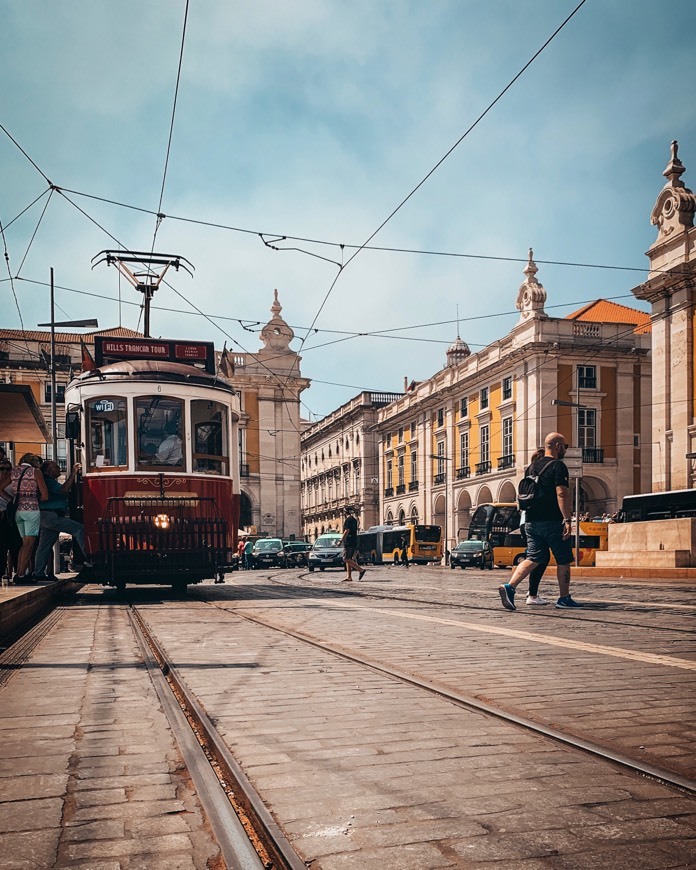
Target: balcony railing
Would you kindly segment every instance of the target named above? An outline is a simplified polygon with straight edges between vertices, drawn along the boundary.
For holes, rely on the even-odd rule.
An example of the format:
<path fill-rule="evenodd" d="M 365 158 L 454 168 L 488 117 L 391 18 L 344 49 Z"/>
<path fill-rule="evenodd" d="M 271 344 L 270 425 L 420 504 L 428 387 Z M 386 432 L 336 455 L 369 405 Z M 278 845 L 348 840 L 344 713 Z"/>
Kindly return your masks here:
<path fill-rule="evenodd" d="M 471 477 L 471 471 L 470 466 L 466 465 L 468 466 L 463 466 L 457 469 L 456 476 L 457 479 L 466 479 Z"/>
<path fill-rule="evenodd" d="M 512 453 L 507 455 L 504 455 L 498 458 L 498 471 L 515 467 L 515 457 Z"/>
<path fill-rule="evenodd" d="M 477 476 L 489 473 L 491 472 L 491 460 L 487 460 L 482 462 L 475 464 L 475 472 Z"/>
<path fill-rule="evenodd" d="M 419 481 L 415 480 L 416 481 L 411 481 L 408 486 L 409 492 L 417 491 L 419 487 Z"/>
<path fill-rule="evenodd" d="M 386 487 L 384 491 L 384 495 L 388 498 L 393 496 L 394 494 L 394 488 L 392 487 Z"/>
<path fill-rule="evenodd" d="M 443 472 L 434 475 L 434 484 L 437 485 L 442 484 L 445 482 L 445 478 L 446 476 L 445 472 Z"/>
<path fill-rule="evenodd" d="M 405 493 L 406 489 L 405 484 L 398 484 L 396 488 L 396 495 L 401 495 Z"/>
<path fill-rule="evenodd" d="M 583 463 L 591 463 L 602 464 L 604 460 L 604 453 L 603 448 L 586 448 L 588 447 L 582 449 L 582 459 Z"/>

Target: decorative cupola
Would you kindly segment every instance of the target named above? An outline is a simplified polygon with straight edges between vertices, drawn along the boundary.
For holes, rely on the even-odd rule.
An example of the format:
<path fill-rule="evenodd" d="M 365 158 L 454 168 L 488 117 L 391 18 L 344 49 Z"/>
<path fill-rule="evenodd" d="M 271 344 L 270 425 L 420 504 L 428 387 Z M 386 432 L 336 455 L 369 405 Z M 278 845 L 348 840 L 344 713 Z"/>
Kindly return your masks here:
<path fill-rule="evenodd" d="M 533 251 L 530 247 L 528 255 L 528 262 L 524 272 L 526 279 L 521 285 L 517 294 L 516 307 L 521 313 L 520 322 L 524 322 L 530 319 L 547 319 L 548 315 L 544 312 L 544 306 L 547 296 L 543 286 L 537 281 L 536 276 L 538 269 L 533 259 Z"/>
<path fill-rule="evenodd" d="M 675 139 L 671 144 L 671 158 L 663 174 L 667 178 L 667 182 L 660 193 L 651 214 L 651 224 L 658 226 L 658 238 L 655 244 L 660 243 L 673 233 L 690 229 L 694 224 L 694 214 L 696 210 L 696 197 L 692 191 L 686 187 L 680 176 L 685 172 L 685 168 L 678 157 L 678 144 Z"/>
<path fill-rule="evenodd" d="M 276 352 L 291 352 L 289 346 L 294 337 L 294 332 L 280 315 L 282 308 L 279 302 L 277 288 L 274 291 L 274 301 L 270 310 L 273 315 L 271 319 L 262 329 L 260 335 L 266 349 Z"/>
<path fill-rule="evenodd" d="M 450 367 L 455 366 L 462 362 L 471 355 L 470 347 L 461 338 L 458 333 L 455 341 L 449 347 L 446 352 L 447 361 L 445 366 Z"/>

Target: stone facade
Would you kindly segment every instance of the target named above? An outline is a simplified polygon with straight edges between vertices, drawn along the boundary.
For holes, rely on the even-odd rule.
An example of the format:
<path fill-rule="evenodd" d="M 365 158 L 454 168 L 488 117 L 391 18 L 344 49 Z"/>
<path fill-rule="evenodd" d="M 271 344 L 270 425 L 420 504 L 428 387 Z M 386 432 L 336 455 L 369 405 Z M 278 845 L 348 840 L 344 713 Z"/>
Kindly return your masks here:
<path fill-rule="evenodd" d="M 302 537 L 302 520 L 300 510 L 300 438 L 303 426 L 300 420 L 300 395 L 309 385 L 309 381 L 301 376 L 299 356 L 289 347 L 295 333 L 280 315 L 282 310 L 276 289 L 271 309 L 272 317 L 260 332 L 263 346 L 257 354 L 225 353 L 221 355 L 221 369 L 240 393 L 242 414 L 240 422 L 241 513 L 240 524 L 242 529 L 257 534 L 287 539 Z"/>
<path fill-rule="evenodd" d="M 379 441 L 376 431 L 378 409 L 398 399 L 400 394 L 369 392 L 361 393 L 320 421 L 307 427 L 301 437 L 301 496 L 303 531 L 306 540 L 312 541 L 325 531 L 342 529 L 345 506 L 351 505 L 355 510 L 361 529 L 379 523 L 380 512 L 379 497 Z"/>
<path fill-rule="evenodd" d="M 431 378 L 416 384 L 379 412 L 379 428 L 382 438 L 380 471 L 381 487 L 381 520 L 385 522 L 413 519 L 446 527 L 449 547 L 466 535 L 472 509 L 485 502 L 512 502 L 530 456 L 550 430 L 562 431 L 570 444 L 582 447 L 584 463 L 580 507 L 592 515 L 616 511 L 623 496 L 649 487 L 651 478 L 650 361 L 649 316 L 632 308 L 599 300 L 564 318 L 549 317 L 543 308 L 547 293 L 536 278 L 537 270 L 530 250 L 525 279 L 516 296 L 521 319 L 509 333 L 474 355 L 459 337 L 447 352 L 447 365 Z"/>
<path fill-rule="evenodd" d="M 696 230 L 694 223 L 696 196 L 680 179 L 686 168 L 678 158 L 677 143 L 672 142 L 671 158 L 663 174 L 668 179 L 658 196 L 650 220 L 658 229 L 657 238 L 646 253 L 651 262 L 648 280 L 633 290 L 635 297 L 650 302 L 652 309 L 653 354 L 652 359 L 652 414 L 653 474 L 652 485 L 644 491 L 667 491 L 694 487 L 696 483 L 696 460 L 686 454 L 696 454 L 696 357 L 694 351 L 694 335 L 696 331 Z"/>

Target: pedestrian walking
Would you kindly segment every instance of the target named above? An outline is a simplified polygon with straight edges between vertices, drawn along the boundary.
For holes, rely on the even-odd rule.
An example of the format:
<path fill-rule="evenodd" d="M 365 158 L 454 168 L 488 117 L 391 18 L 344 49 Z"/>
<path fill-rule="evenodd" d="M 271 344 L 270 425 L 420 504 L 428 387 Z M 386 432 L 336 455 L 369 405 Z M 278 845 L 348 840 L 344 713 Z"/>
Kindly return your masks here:
<path fill-rule="evenodd" d="M 534 481 L 526 508 L 526 524 L 527 550 L 526 557 L 514 570 L 509 582 L 498 587 L 503 608 L 513 611 L 517 609 L 514 602 L 516 588 L 536 567 L 549 561 L 551 551 L 556 559 L 559 593 L 556 608 L 574 608 L 583 606 L 571 598 L 570 591 L 570 568 L 573 558 L 571 543 L 571 511 L 568 469 L 563 461 L 568 445 L 563 435 L 557 432 L 547 434 L 544 445 L 544 456 L 531 464 L 526 470 L 524 482 Z"/>
<path fill-rule="evenodd" d="M 243 567 L 246 569 L 253 569 L 253 542 L 251 538 L 247 538 L 244 545 L 243 556 Z"/>
<path fill-rule="evenodd" d="M 543 606 L 548 605 L 549 601 L 538 594 L 541 581 L 548 566 L 548 559 L 544 562 L 536 565 L 529 574 L 529 589 L 526 601 L 526 605 L 535 606 Z M 527 548 L 526 525 L 526 511 L 522 510 L 520 513 L 520 532 L 526 549 Z M 545 452 L 543 447 L 539 447 L 530 458 L 530 465 L 543 458 Z"/>
<path fill-rule="evenodd" d="M 58 482 L 61 471 L 58 463 L 53 460 L 45 460 L 41 467 L 48 493 L 48 499 L 40 503 L 40 531 L 33 576 L 36 581 L 55 580 L 52 569 L 47 570 L 54 545 L 59 538 L 61 532 L 70 534 L 79 546 L 81 551 L 85 553 L 84 529 L 82 524 L 70 518 L 67 495 L 74 483 L 82 465 L 76 462 L 63 485 Z M 91 562 L 84 560 L 84 565 L 91 568 Z"/>
<path fill-rule="evenodd" d="M 366 569 L 362 569 L 356 560 L 357 550 L 357 532 L 358 526 L 356 518 L 353 515 L 353 508 L 348 505 L 345 509 L 345 517 L 341 542 L 343 549 L 343 558 L 347 573 L 344 582 L 352 581 L 352 571 L 355 570 L 359 572 L 359 579 L 362 579 L 366 572 Z"/>
<path fill-rule="evenodd" d="M 39 501 L 47 500 L 48 494 L 42 473 L 36 465 L 36 458 L 31 452 L 22 456 L 18 465 L 11 471 L 11 486 L 15 494 L 16 511 L 14 519 L 23 542 L 18 557 L 17 572 L 14 579 L 14 583 L 33 582 L 31 578 L 26 577 L 40 529 L 40 520 Z"/>
<path fill-rule="evenodd" d="M 409 568 L 410 566 L 408 552 L 409 541 L 409 537 L 408 533 L 403 533 L 401 537 L 401 563 L 403 567 Z"/>

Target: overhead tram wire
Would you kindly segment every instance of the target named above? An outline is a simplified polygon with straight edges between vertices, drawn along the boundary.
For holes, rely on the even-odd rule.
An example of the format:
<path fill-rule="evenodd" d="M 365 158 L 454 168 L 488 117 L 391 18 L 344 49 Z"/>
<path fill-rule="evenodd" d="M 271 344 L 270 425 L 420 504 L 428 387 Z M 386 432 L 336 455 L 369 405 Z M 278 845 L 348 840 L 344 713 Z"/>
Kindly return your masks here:
<path fill-rule="evenodd" d="M 54 191 L 52 188 L 45 203 L 38 221 L 19 266 L 15 278 L 19 277 L 22 268 L 25 262 L 33 243 L 52 197 Z"/>
<path fill-rule="evenodd" d="M 371 234 L 361 246 L 340 267 L 338 273 L 334 278 L 312 322 L 310 329 L 314 326 L 329 298 L 340 276 L 347 267 L 361 252 L 364 248 L 386 225 L 425 183 L 502 98 L 513 85 L 525 72 L 588 0 L 581 0 L 574 9 L 506 86 L 441 158 Z M 302 339 L 298 353 L 302 350 L 305 339 Z"/>
<path fill-rule="evenodd" d="M 331 247 L 389 253 L 396 253 L 429 256 L 527 264 L 529 258 L 448 251 L 384 246 L 364 244 L 346 243 L 300 236 L 284 233 L 273 233 L 182 216 L 168 214 L 163 216 L 170 220 L 257 237 L 262 236 L 274 237 L 278 240 L 286 240 Z M 645 272 L 644 267 L 556 260 L 535 259 L 536 264 L 578 268 L 635 272 Z M 153 210 L 69 188 L 59 188 L 67 193 L 157 217 L 158 213 Z M 290 249 L 277 248 L 281 251 Z"/>
<path fill-rule="evenodd" d="M 173 133 L 178 97 L 187 27 L 189 7 L 189 0 L 186 0 L 177 72 L 175 89 L 170 124 L 167 146 L 162 181 L 157 212 L 157 219 L 152 241 L 151 256 L 153 255 L 157 235 L 161 222 L 165 216 L 162 213 L 162 205 L 168 169 Z"/>
<path fill-rule="evenodd" d="M 358 332 L 321 327 L 314 329 L 315 334 L 339 335 L 345 337 L 339 340 L 361 338 L 398 339 L 398 340 L 447 345 L 451 344 L 451 339 L 438 339 L 413 336 L 398 336 L 391 333 L 450 325 L 456 323 L 456 319 L 446 319 L 441 321 L 432 321 L 363 332 Z M 202 317 L 212 320 L 226 321 L 239 324 L 242 329 L 252 332 L 259 332 L 263 322 L 258 320 L 252 321 L 219 314 L 211 315 L 196 311 L 153 305 L 151 310 L 183 315 L 189 317 Z M 129 306 L 141 308 L 141 303 L 84 290 L 57 284 L 54 289 Z M 517 316 L 517 310 L 511 310 L 460 318 L 458 323 L 479 321 L 495 318 Z M 595 298 L 561 303 L 545 307 L 548 311 L 558 308 L 578 308 L 592 302 Z M 49 286 L 48 282 L 40 281 L 18 275 L 18 280 L 41 286 Z M 607 301 L 634 298 L 631 293 L 607 297 Z M 486 347 L 496 342 L 484 343 L 468 342 L 471 347 Z M 314 345 L 304 348 L 305 353 L 328 345 L 328 342 L 321 345 Z M 291 328 L 299 331 L 308 328 L 302 325 L 290 324 Z M 0 284 L 12 279 L 9 278 L 0 279 Z"/>
<path fill-rule="evenodd" d="M 21 217 L 39 201 L 43 197 L 48 193 L 53 191 L 53 188 L 49 186 L 38 196 L 5 225 L 5 230 L 9 229 L 15 221 L 17 221 Z"/>

